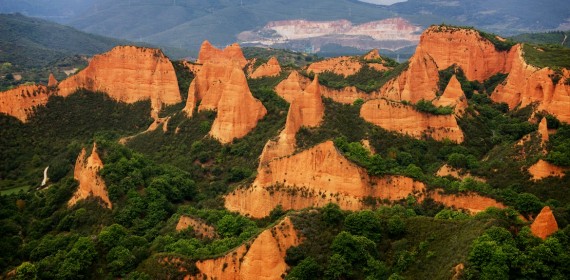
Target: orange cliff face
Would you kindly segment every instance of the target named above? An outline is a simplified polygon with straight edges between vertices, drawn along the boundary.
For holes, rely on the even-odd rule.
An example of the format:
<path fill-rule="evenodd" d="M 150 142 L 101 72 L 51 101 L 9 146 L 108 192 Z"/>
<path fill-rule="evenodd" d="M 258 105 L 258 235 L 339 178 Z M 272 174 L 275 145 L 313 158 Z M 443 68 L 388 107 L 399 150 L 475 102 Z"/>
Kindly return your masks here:
<path fill-rule="evenodd" d="M 543 110 L 555 116 L 563 122 L 570 123 L 570 85 L 565 84 L 566 79 L 570 77 L 570 71 L 564 69 L 562 77 L 558 83 L 554 84 L 550 76 L 555 74 L 553 70 L 549 68 L 538 68 L 528 64 L 524 61 L 522 46 L 518 45 L 513 48 L 513 58 L 511 70 L 505 82 L 497 86 L 490 98 L 494 101 L 507 103 L 511 110 L 518 106 L 523 107 L 535 102 L 539 104 L 537 111 Z"/>
<path fill-rule="evenodd" d="M 16 88 L 4 92 L 0 92 L 0 113 L 2 113 L 15 117 L 21 121 L 26 122 L 32 113 L 35 107 L 47 104 L 51 92 L 44 85 L 21 85 Z"/>
<path fill-rule="evenodd" d="M 184 111 L 187 116 L 191 117 L 198 101 L 201 101 L 198 111 L 209 110 L 213 110 L 217 111 L 217 116 L 211 128 L 210 135 L 223 143 L 229 143 L 235 138 L 240 138 L 244 136 L 248 133 L 256 126 L 258 121 L 266 115 L 267 111 L 261 102 L 253 97 L 249 89 L 245 75 L 243 71 L 235 62 L 228 60 L 221 59 L 206 62 L 198 74 L 192 82 L 189 89 L 188 98 Z"/>
<path fill-rule="evenodd" d="M 181 216 L 177 224 L 176 229 L 177 231 L 181 231 L 191 227 L 195 233 L 205 238 L 210 238 L 210 239 L 218 237 L 218 235 L 213 227 L 207 224 L 203 221 L 192 217 L 186 216 Z"/>
<path fill-rule="evenodd" d="M 415 103 L 422 99 L 427 100 L 433 100 L 436 96 L 438 89 L 439 73 L 437 64 L 427 51 L 422 45 L 418 45 L 416 52 L 411 58 L 407 69 L 397 77 L 387 82 L 379 91 L 379 96 L 398 101 L 404 100 Z"/>
<path fill-rule="evenodd" d="M 280 65 L 278 61 L 275 57 L 271 57 L 269 61 L 268 62 L 263 64 L 253 71 L 253 72 L 250 76 L 250 78 L 255 79 L 263 77 L 273 77 L 277 76 L 281 73 L 281 69 Z"/>
<path fill-rule="evenodd" d="M 491 199 L 472 193 L 461 195 L 452 195 L 442 194 L 440 190 L 427 192 L 426 187 L 423 183 L 404 176 L 385 176 L 380 178 L 367 175 L 367 171 L 353 163 L 340 154 L 330 140 L 312 148 L 290 156 L 276 159 L 265 164 L 260 164 L 257 177 L 252 186 L 235 190 L 231 193 L 225 196 L 225 207 L 230 210 L 257 218 L 266 217 L 277 205 L 281 205 L 285 210 L 312 207 L 322 207 L 329 203 L 335 203 L 345 210 L 361 210 L 368 207 L 362 200 L 367 197 L 397 201 L 412 195 L 420 201 L 427 197 L 432 197 L 435 201 L 450 207 L 462 208 L 474 213 L 482 211 L 489 207 L 505 208 L 505 206 Z"/>
<path fill-rule="evenodd" d="M 436 106 L 447 106 L 454 107 L 454 113 L 458 116 L 462 116 L 468 106 L 467 99 L 461 87 L 460 83 L 457 79 L 455 75 L 453 75 L 448 84 L 443 94 L 436 99 L 433 103 Z"/>
<path fill-rule="evenodd" d="M 292 71 L 288 77 L 288 78 L 280 82 L 275 88 L 276 93 L 288 102 L 291 103 L 295 95 L 303 91 L 311 82 L 309 78 L 303 76 L 296 71 Z M 347 104 L 353 104 L 358 99 L 367 100 L 372 98 L 373 94 L 368 94 L 359 90 L 355 87 L 348 87 L 341 89 L 332 89 L 322 85 L 319 85 L 320 89 L 319 90 L 322 96 L 325 97 L 330 98 L 336 102 Z"/>
<path fill-rule="evenodd" d="M 554 165 L 548 162 L 541 159 L 536 163 L 528 168 L 528 170 L 532 177 L 532 180 L 540 180 L 549 177 L 563 177 L 567 169 Z"/>
<path fill-rule="evenodd" d="M 248 63 L 240 47 L 237 43 L 227 46 L 225 49 L 221 50 L 213 46 L 210 42 L 206 40 L 202 44 L 200 49 L 198 58 L 197 63 L 202 64 L 212 60 L 228 60 L 236 62 L 242 69 Z"/>
<path fill-rule="evenodd" d="M 286 274 L 288 267 L 285 262 L 286 250 L 301 243 L 301 236 L 295 229 L 289 217 L 285 217 L 280 223 L 273 227 L 264 231 L 249 244 L 245 244 L 217 259 L 198 261 L 196 266 L 200 272 L 195 276 L 189 276 L 184 279 L 216 279 L 235 280 L 258 279 L 274 280 L 282 279 L 282 275 Z"/>
<path fill-rule="evenodd" d="M 261 164 L 268 162 L 273 159 L 289 155 L 295 151 L 296 143 L 296 134 L 302 126 L 311 127 L 316 127 L 320 124 L 324 116 L 324 105 L 321 98 L 320 89 L 317 76 L 311 84 L 304 90 L 294 96 L 289 109 L 285 127 L 276 140 L 269 140 L 265 146 L 260 159 Z"/>
<path fill-rule="evenodd" d="M 48 80 L 48 87 L 52 87 L 57 86 L 58 81 L 56 79 L 53 74 L 54 73 L 50 73 Z"/>
<path fill-rule="evenodd" d="M 319 74 L 325 72 L 330 72 L 347 77 L 355 74 L 360 71 L 363 65 L 356 57 L 344 56 L 338 57 L 330 58 L 317 62 L 310 64 L 307 69 L 307 72 L 312 72 L 315 74 Z"/>
<path fill-rule="evenodd" d="M 362 107 L 360 113 L 361 117 L 367 121 L 383 128 L 387 130 L 406 134 L 419 139 L 425 136 L 429 136 L 438 141 L 448 139 L 457 143 L 462 143 L 464 140 L 464 135 L 457 123 L 455 116 L 451 115 L 433 115 L 426 113 L 416 111 L 412 106 L 390 101 L 383 99 L 377 99 L 366 102 Z"/>
<path fill-rule="evenodd" d="M 103 168 L 103 164 L 97 152 L 96 144 L 94 144 L 91 155 L 86 158 L 86 150 L 83 149 L 77 159 L 74 171 L 74 177 L 79 183 L 78 189 L 68 203 L 69 207 L 75 205 L 78 201 L 86 198 L 90 196 L 94 196 L 99 198 L 104 202 L 104 206 L 112 209 L 112 204 L 109 198 L 105 182 L 99 174 L 99 171 Z"/>
<path fill-rule="evenodd" d="M 150 100 L 154 114 L 158 113 L 163 105 L 172 105 L 182 101 L 174 68 L 171 62 L 160 50 L 130 46 L 119 46 L 106 53 L 94 56 L 87 68 L 59 83 L 59 95 L 68 96 L 80 88 L 85 88 L 89 90 L 106 92 L 112 98 L 118 101 L 129 103 L 145 100 Z"/>
<path fill-rule="evenodd" d="M 549 236 L 556 232 L 558 230 L 558 226 L 555 218 L 549 206 L 545 206 L 541 211 L 534 221 L 530 227 L 532 233 L 536 236 L 544 240 Z"/>
<path fill-rule="evenodd" d="M 538 128 L 538 132 L 541 138 L 541 145 L 544 147 L 549 140 L 549 134 L 548 132 L 547 119 L 543 117 L 539 124 Z"/>
<path fill-rule="evenodd" d="M 506 73 L 510 71 L 510 57 L 508 51 L 498 51 L 492 42 L 482 37 L 478 31 L 471 29 L 443 26 L 433 26 L 424 31 L 421 37 L 419 45 L 422 49 L 426 50 L 436 63 L 439 69 L 445 69 L 455 64 L 463 70 L 468 80 L 476 80 L 482 82 L 494 75 L 498 73 Z"/>

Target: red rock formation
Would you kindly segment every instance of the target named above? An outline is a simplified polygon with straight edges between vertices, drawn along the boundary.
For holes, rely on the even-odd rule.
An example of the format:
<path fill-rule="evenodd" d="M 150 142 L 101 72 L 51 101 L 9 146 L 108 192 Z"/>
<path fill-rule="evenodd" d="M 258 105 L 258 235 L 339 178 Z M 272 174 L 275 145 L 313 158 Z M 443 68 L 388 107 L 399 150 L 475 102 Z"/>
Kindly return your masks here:
<path fill-rule="evenodd" d="M 544 68 L 540 69 L 526 63 L 523 56 L 522 45 L 517 45 L 513 50 L 513 58 L 511 70 L 505 82 L 497 86 L 490 98 L 496 102 L 504 102 L 508 104 L 510 109 L 520 106 L 521 108 L 535 102 L 539 104 L 537 111 L 545 111 L 555 116 L 563 122 L 570 123 L 570 85 L 565 85 L 565 80 L 570 77 L 570 71 L 563 71 L 563 76 L 557 84 L 554 84 L 550 76 L 555 75 L 555 72 L 549 68 Z"/>
<path fill-rule="evenodd" d="M 404 199 L 410 195 L 415 196 L 420 202 L 427 196 L 446 206 L 465 209 L 473 213 L 477 213 L 489 207 L 506 208 L 503 204 L 499 203 L 492 199 L 480 196 L 474 193 L 459 195 L 444 195 L 440 189 L 428 193 L 424 184 L 404 176 L 385 176 L 381 178 L 371 176 L 362 168 L 349 161 L 338 152 L 331 141 L 327 141 L 312 148 L 290 156 L 277 159 L 265 164 L 260 164 L 257 177 L 252 186 L 235 190 L 229 194 L 225 196 L 225 208 L 258 218 L 265 217 L 279 204 L 286 210 L 313 207 L 322 207 L 331 202 L 339 205 L 344 210 L 361 210 L 369 207 L 363 200 L 368 197 L 393 201 Z"/>
<path fill-rule="evenodd" d="M 453 75 L 448 84 L 443 94 L 436 99 L 433 104 L 437 106 L 447 106 L 454 107 L 454 111 L 457 116 L 462 116 L 468 106 L 467 99 L 462 89 L 460 84 L 455 75 Z"/>
<path fill-rule="evenodd" d="M 261 102 L 253 97 L 249 89 L 245 75 L 236 63 L 229 60 L 213 60 L 205 63 L 200 71 L 190 85 L 187 103 L 184 112 L 191 117 L 198 101 L 201 101 L 198 110 L 214 110 L 218 112 L 215 120 L 210 131 L 210 135 L 223 143 L 229 143 L 235 138 L 240 138 L 244 136 L 248 133 L 256 126 L 258 121 L 266 115 L 267 111 Z"/>
<path fill-rule="evenodd" d="M 527 169 L 532 176 L 532 180 L 540 180 L 549 177 L 553 176 L 556 177 L 563 177 L 565 173 L 563 173 L 567 170 L 563 168 L 552 164 L 548 162 L 541 159 L 536 163 Z"/>
<path fill-rule="evenodd" d="M 203 237 L 212 239 L 218 237 L 217 233 L 213 227 L 198 219 L 191 217 L 182 215 L 177 223 L 176 230 L 181 231 L 186 229 L 191 226 L 195 232 Z"/>
<path fill-rule="evenodd" d="M 549 236 L 556 232 L 558 230 L 558 226 L 555 218 L 549 206 L 545 206 L 533 222 L 530 227 L 532 233 L 536 236 L 544 240 Z"/>
<path fill-rule="evenodd" d="M 213 46 L 210 42 L 206 40 L 202 44 L 200 49 L 198 58 L 197 63 L 203 64 L 208 61 L 221 59 L 224 60 L 228 60 L 236 62 L 241 69 L 247 64 L 247 60 L 246 60 L 240 47 L 237 43 L 227 46 L 225 49 L 221 50 Z"/>
<path fill-rule="evenodd" d="M 424 31 L 421 37 L 419 45 L 422 49 L 426 50 L 436 63 L 439 69 L 445 69 L 455 64 L 463 70 L 467 79 L 472 80 L 483 81 L 498 73 L 506 73 L 510 71 L 509 52 L 496 50 L 494 44 L 488 40 L 482 37 L 478 31 L 471 29 L 443 26 L 433 26 Z"/>
<path fill-rule="evenodd" d="M 172 105 L 182 101 L 174 68 L 170 61 L 160 50 L 130 46 L 119 46 L 106 53 L 94 56 L 86 69 L 62 81 L 59 85 L 59 95 L 68 96 L 80 88 L 84 88 L 94 91 L 106 92 L 110 97 L 118 101 L 129 103 L 145 100 L 150 100 L 153 111 L 157 113 L 165 105 Z"/>
<path fill-rule="evenodd" d="M 269 140 L 265 146 L 261 156 L 260 162 L 265 163 L 273 159 L 289 155 L 295 151 L 296 143 L 296 134 L 302 126 L 311 127 L 315 127 L 320 124 L 324 116 L 324 105 L 322 101 L 317 75 L 313 82 L 304 90 L 299 94 L 294 96 L 289 109 L 285 127 L 276 140 Z"/>
<path fill-rule="evenodd" d="M 16 88 L 0 93 L 0 112 L 17 118 L 22 122 L 26 122 L 28 118 L 33 112 L 35 107 L 45 105 L 48 101 L 49 97 L 51 94 L 45 86 L 41 85 L 21 85 Z"/>
<path fill-rule="evenodd" d="M 185 279 L 215 279 L 234 280 L 257 279 L 282 279 L 282 275 L 286 274 L 288 266 L 285 262 L 286 251 L 291 247 L 299 245 L 301 241 L 301 237 L 295 229 L 289 217 L 287 217 L 274 227 L 264 231 L 249 244 L 245 244 L 233 250 L 220 258 L 202 261 L 198 261 L 196 265 L 200 272 L 199 275 L 188 277 Z"/>
<path fill-rule="evenodd" d="M 471 178 L 475 180 L 481 182 L 485 182 L 486 180 L 485 179 L 474 176 L 472 176 L 469 172 L 465 172 L 460 169 L 457 169 L 445 164 L 436 172 L 436 175 L 441 177 L 450 176 L 462 180 L 467 178 Z"/>
<path fill-rule="evenodd" d="M 415 53 L 410 60 L 408 68 L 397 77 L 387 82 L 379 91 L 379 95 L 388 99 L 397 101 L 404 100 L 415 103 L 422 99 L 427 100 L 433 100 L 436 96 L 439 78 L 438 66 L 429 53 L 428 50 L 419 44 Z"/>
<path fill-rule="evenodd" d="M 292 71 L 289 75 L 288 78 L 280 82 L 275 88 L 277 94 L 288 102 L 291 103 L 296 95 L 301 94 L 304 89 L 311 83 L 310 79 L 303 76 L 296 71 Z"/>
<path fill-rule="evenodd" d="M 280 82 L 275 89 L 276 93 L 290 103 L 291 103 L 295 95 L 300 94 L 311 82 L 309 79 L 301 75 L 296 71 L 292 71 L 288 78 Z M 374 94 L 368 94 L 359 90 L 355 87 L 348 87 L 341 89 L 333 89 L 320 85 L 320 90 L 322 97 L 330 98 L 337 102 L 345 104 L 353 104 L 358 99 L 367 100 L 374 97 Z"/>
<path fill-rule="evenodd" d="M 278 61 L 275 57 L 271 57 L 271 58 L 267 63 L 263 64 L 256 69 L 255 70 L 250 76 L 250 78 L 255 79 L 263 77 L 271 77 L 278 76 L 281 72 L 281 68 Z"/>
<path fill-rule="evenodd" d="M 48 87 L 52 87 L 57 86 L 58 81 L 55 78 L 53 74 L 54 73 L 50 73 L 48 81 Z"/>
<path fill-rule="evenodd" d="M 428 196 L 432 198 L 436 202 L 443 204 L 447 207 L 451 207 L 459 209 L 463 209 L 468 211 L 472 214 L 476 214 L 483 211 L 489 207 L 493 207 L 503 209 L 507 207 L 491 198 L 481 196 L 475 193 L 460 194 L 456 195 L 447 194 L 443 194 L 443 190 L 436 190 L 429 193 Z"/>
<path fill-rule="evenodd" d="M 184 66 L 191 72 L 195 75 L 197 75 L 200 70 L 202 65 L 186 61 L 183 61 Z"/>
<path fill-rule="evenodd" d="M 350 76 L 355 74 L 360 71 L 363 65 L 356 57 L 344 56 L 338 57 L 330 58 L 317 62 L 310 64 L 307 69 L 307 72 L 312 72 L 318 74 L 325 72 L 332 72 L 336 74 L 345 76 Z"/>
<path fill-rule="evenodd" d="M 365 54 L 363 58 L 366 60 L 372 60 L 381 59 L 381 57 L 379 53 L 378 49 L 374 49 Z"/>
<path fill-rule="evenodd" d="M 400 103 L 388 101 L 384 99 L 375 99 L 367 102 L 362 106 L 360 114 L 365 120 L 388 130 L 410 135 L 411 136 L 420 139 L 425 136 L 429 136 L 436 140 L 440 141 L 446 139 L 459 143 L 464 142 L 464 136 L 453 115 L 433 115 L 416 111 L 413 107 Z"/>
<path fill-rule="evenodd" d="M 547 144 L 545 143 L 549 141 L 549 136 L 547 124 L 547 119 L 545 118 L 543 118 L 539 124 L 538 128 L 538 132 L 541 138 L 541 145 L 544 146 Z"/>
<path fill-rule="evenodd" d="M 99 175 L 99 171 L 103 168 L 103 164 L 97 152 L 97 147 L 95 143 L 90 156 L 86 158 L 86 152 L 85 147 L 81 152 L 76 161 L 74 172 L 74 177 L 79 183 L 78 189 L 68 203 L 69 206 L 75 205 L 78 201 L 91 196 L 99 197 L 104 203 L 105 207 L 112 208 L 112 204 L 109 198 L 105 183 L 101 176 Z"/>

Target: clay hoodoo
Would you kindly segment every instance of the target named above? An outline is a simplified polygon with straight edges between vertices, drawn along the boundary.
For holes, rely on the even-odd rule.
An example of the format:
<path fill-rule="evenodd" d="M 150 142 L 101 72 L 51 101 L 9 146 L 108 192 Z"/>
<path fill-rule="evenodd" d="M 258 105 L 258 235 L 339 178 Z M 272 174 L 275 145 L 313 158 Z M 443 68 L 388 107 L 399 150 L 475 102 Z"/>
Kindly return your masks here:
<path fill-rule="evenodd" d="M 67 96 L 73 93 L 78 89 L 83 88 L 93 91 L 101 91 L 106 93 L 112 98 L 118 101 L 129 103 L 146 100 L 150 100 L 153 111 L 156 115 L 164 105 L 173 105 L 182 101 L 174 68 L 171 62 L 160 50 L 130 46 L 119 46 L 106 53 L 94 56 L 87 67 L 79 73 L 64 80 L 59 85 L 59 95 Z"/>
<path fill-rule="evenodd" d="M 289 155 L 295 151 L 296 143 L 296 134 L 302 126 L 311 127 L 315 127 L 320 124 L 324 116 L 324 105 L 322 101 L 317 75 L 312 83 L 304 90 L 300 94 L 294 95 L 293 99 L 289 108 L 285 127 L 276 140 L 269 140 L 265 146 L 260 159 L 261 164 L 268 162 L 273 159 Z"/>
<path fill-rule="evenodd" d="M 460 83 L 457 79 L 455 75 L 453 75 L 448 84 L 443 94 L 436 99 L 433 103 L 436 106 L 447 106 L 454 107 L 454 113 L 458 116 L 462 116 L 468 106 L 467 99 L 461 87 Z"/>
<path fill-rule="evenodd" d="M 53 74 L 54 73 L 50 73 L 48 80 L 48 87 L 52 87 L 57 86 L 58 81 L 56 79 Z"/>
<path fill-rule="evenodd" d="M 267 216 L 277 205 L 281 205 L 285 210 L 312 207 L 322 207 L 331 202 L 339 205 L 344 210 L 361 210 L 367 207 L 363 202 L 364 197 L 371 197 L 396 201 L 414 195 L 420 202 L 426 195 L 447 206 L 466 209 L 473 213 L 482 211 L 489 207 L 505 208 L 505 206 L 489 198 L 482 197 L 473 193 L 461 195 L 447 195 L 438 190 L 426 193 L 426 188 L 423 183 L 404 176 L 385 176 L 381 178 L 369 176 L 366 170 L 351 162 L 338 152 L 332 141 L 327 141 L 312 148 L 290 156 L 280 158 L 259 166 L 257 177 L 252 186 L 235 190 L 225 197 L 225 205 L 229 210 L 259 218 Z"/>
<path fill-rule="evenodd" d="M 90 196 L 94 196 L 99 198 L 104 202 L 104 206 L 112 209 L 112 204 L 109 198 L 106 186 L 103 178 L 99 175 L 99 171 L 103 168 L 103 164 L 97 152 L 97 147 L 95 143 L 90 156 L 86 158 L 86 151 L 84 147 L 77 159 L 74 170 L 74 177 L 79 183 L 78 189 L 68 203 L 69 206 L 75 205 L 78 201 L 86 198 Z"/>
<path fill-rule="evenodd" d="M 275 57 L 271 57 L 267 63 L 263 64 L 256 69 L 255 70 L 250 76 L 250 78 L 255 79 L 263 77 L 272 77 L 277 76 L 281 73 L 281 69 L 280 65 L 278 61 Z"/>
<path fill-rule="evenodd" d="M 521 45 L 518 45 L 513 48 L 513 57 L 512 66 L 509 74 L 506 80 L 496 88 L 491 97 L 493 101 L 507 103 L 510 109 L 514 109 L 518 106 L 522 108 L 532 103 L 539 103 L 537 111 L 545 111 L 555 116 L 563 122 L 570 123 L 570 86 L 565 83 L 566 79 L 570 78 L 570 71 L 566 70 L 562 71 L 562 77 L 555 85 L 551 77 L 556 74 L 551 68 L 538 68 L 528 64 L 525 62 Z"/>
<path fill-rule="evenodd" d="M 176 230 L 181 231 L 191 227 L 195 233 L 205 238 L 210 238 L 210 239 L 218 237 L 218 235 L 213 227 L 207 224 L 201 220 L 191 217 L 182 215 L 177 223 Z"/>
<path fill-rule="evenodd" d="M 381 96 L 391 100 L 401 101 L 403 100 L 415 103 L 422 99 L 427 100 L 433 100 L 436 96 L 438 88 L 439 75 L 438 66 L 422 45 L 418 45 L 416 52 L 411 58 L 407 69 L 394 79 L 390 80 L 379 90 Z"/>
<path fill-rule="evenodd" d="M 433 115 L 426 113 L 416 111 L 412 106 L 390 101 L 383 99 L 376 99 L 366 102 L 362 107 L 360 113 L 361 117 L 367 121 L 383 128 L 387 130 L 402 133 L 420 139 L 426 135 L 436 140 L 440 141 L 446 139 L 459 143 L 464 142 L 464 135 L 453 115 Z"/>
<path fill-rule="evenodd" d="M 263 279 L 272 280 L 282 279 L 282 277 L 287 271 L 288 267 L 285 261 L 286 252 L 289 248 L 300 244 L 301 238 L 299 234 L 295 229 L 289 217 L 287 217 L 274 227 L 264 231 L 249 244 L 245 244 L 227 253 L 226 255 L 216 259 L 197 261 L 196 266 L 200 272 L 196 275 L 189 278 L 192 279 L 221 279 L 230 280 Z"/>
<path fill-rule="evenodd" d="M 236 63 L 230 60 L 220 59 L 208 61 L 203 65 L 201 70 L 192 82 L 189 89 L 188 98 L 184 112 L 191 117 L 198 101 L 201 101 L 198 111 L 209 110 L 213 110 L 217 111 L 217 116 L 211 128 L 210 135 L 223 143 L 229 143 L 235 138 L 240 138 L 244 136 L 248 133 L 256 126 L 258 121 L 266 115 L 267 111 L 261 102 L 253 97 L 249 89 L 245 75 Z"/>
<path fill-rule="evenodd" d="M 374 49 L 370 51 L 363 57 L 366 60 L 374 60 L 381 59 L 381 57 L 379 53 L 378 49 Z"/>
<path fill-rule="evenodd" d="M 348 76 L 353 75 L 360 71 L 363 65 L 356 57 L 344 56 L 341 57 L 329 58 L 322 61 L 316 62 L 309 65 L 306 72 L 312 72 L 315 74 L 319 74 L 325 72 L 331 72 L 339 75 Z"/>
<path fill-rule="evenodd" d="M 202 44 L 200 49 L 198 59 L 196 63 L 203 64 L 209 61 L 216 60 L 229 60 L 234 62 L 238 64 L 239 68 L 243 68 L 248 63 L 246 58 L 244 56 L 239 44 L 235 43 L 226 47 L 225 49 L 221 50 L 213 46 L 210 42 L 206 40 Z"/>
<path fill-rule="evenodd" d="M 42 85 L 21 85 L 16 88 L 4 92 L 0 92 L 0 112 L 17 118 L 22 122 L 26 122 L 28 118 L 33 112 L 35 107 L 45 105 L 48 101 L 50 93 L 46 87 Z"/>
<path fill-rule="evenodd" d="M 542 159 L 527 169 L 532 176 L 532 180 L 540 180 L 549 177 L 563 177 L 565 173 L 566 169 L 552 164 Z"/>
<path fill-rule="evenodd" d="M 431 56 L 437 65 L 439 69 L 445 69 L 455 64 L 463 70 L 468 80 L 476 80 L 482 82 L 494 75 L 498 73 L 506 73 L 510 71 L 510 57 L 508 51 L 498 51 L 492 42 L 482 37 L 478 30 L 446 26 L 432 26 L 425 31 L 421 36 L 419 46 Z"/>
<path fill-rule="evenodd" d="M 534 221 L 530 227 L 533 234 L 538 237 L 545 239 L 552 234 L 558 230 L 558 226 L 555 218 L 549 206 L 545 206 L 541 211 Z"/>

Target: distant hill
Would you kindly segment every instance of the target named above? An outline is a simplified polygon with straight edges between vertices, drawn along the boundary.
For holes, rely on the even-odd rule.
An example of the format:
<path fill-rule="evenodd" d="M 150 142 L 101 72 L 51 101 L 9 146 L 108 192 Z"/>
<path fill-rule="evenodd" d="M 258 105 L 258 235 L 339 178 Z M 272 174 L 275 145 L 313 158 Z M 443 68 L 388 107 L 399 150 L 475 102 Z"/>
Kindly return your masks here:
<path fill-rule="evenodd" d="M 538 33 L 528 33 L 517 35 L 510 38 L 514 41 L 527 43 L 540 44 L 550 44 L 562 46 L 570 49 L 570 30 L 568 31 L 557 31 Z"/>
<path fill-rule="evenodd" d="M 86 33 L 72 28 L 48 21 L 40 19 L 27 17 L 20 14 L 0 14 L 0 62 L 8 62 L 22 67 L 43 66 L 62 58 L 72 55 L 78 54 L 85 55 L 91 55 L 104 52 L 117 45 L 127 44 L 128 41 L 109 38 Z"/>
<path fill-rule="evenodd" d="M 332 21 L 345 19 L 356 25 L 390 18 L 401 17 L 414 24 L 424 28 L 432 24 L 445 23 L 464 26 L 473 26 L 483 30 L 506 36 L 522 33 L 562 29 L 569 24 L 570 6 L 568 0 L 548 0 L 544 1 L 524 0 L 514 0 L 496 1 L 492 0 L 470 1 L 410 0 L 387 6 L 370 4 L 355 0 L 325 0 L 313 1 L 309 4 L 303 0 L 280 1 L 276 0 L 225 0 L 207 1 L 185 0 L 87 0 L 83 1 L 63 0 L 0 0 L 0 12 L 20 12 L 53 20 L 73 26 L 83 31 L 135 41 L 143 41 L 157 45 L 196 50 L 204 39 L 208 39 L 215 45 L 222 46 L 237 40 L 237 35 L 245 31 L 261 29 L 270 22 L 275 21 L 302 19 L 309 21 Z M 389 3 L 384 0 L 376 3 Z"/>

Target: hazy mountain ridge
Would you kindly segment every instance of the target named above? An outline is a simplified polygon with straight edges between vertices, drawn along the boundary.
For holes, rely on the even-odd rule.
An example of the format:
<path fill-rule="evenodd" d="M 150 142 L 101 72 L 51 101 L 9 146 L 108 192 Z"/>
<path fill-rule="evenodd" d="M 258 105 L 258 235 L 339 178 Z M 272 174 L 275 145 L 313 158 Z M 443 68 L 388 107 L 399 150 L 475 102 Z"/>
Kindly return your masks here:
<path fill-rule="evenodd" d="M 52 6 L 46 6 L 47 1 L 20 1 L 0 0 L 0 12 L 10 12 L 21 11 L 36 16 L 46 17 L 57 15 L 51 18 L 89 32 L 136 41 L 140 40 L 156 44 L 194 49 L 198 47 L 200 42 L 206 39 L 217 45 L 226 45 L 236 40 L 236 36 L 241 32 L 261 28 L 271 21 L 301 19 L 316 21 L 345 19 L 357 24 L 395 17 L 402 17 L 422 27 L 444 22 L 459 25 L 472 26 L 503 35 L 551 30 L 567 26 L 570 15 L 567 1 L 562 0 L 534 1 L 527 0 L 521 1 L 510 0 L 498 2 L 489 0 L 479 1 L 428 1 L 412 0 L 387 6 L 375 5 L 353 0 L 344 0 L 338 1 L 328 0 L 314 1 L 309 6 L 305 1 L 297 0 L 287 2 L 274 0 L 270 1 L 254 0 L 232 1 L 227 0 L 207 1 L 185 0 L 144 0 L 140 1 L 126 0 L 119 1 L 99 0 L 86 1 L 81 5 L 68 0 L 53 1 Z"/>

